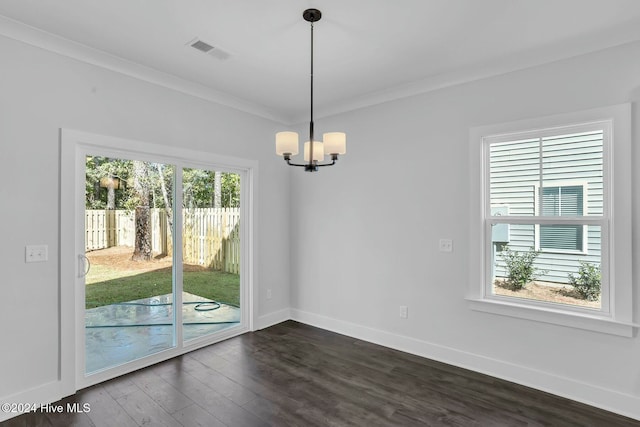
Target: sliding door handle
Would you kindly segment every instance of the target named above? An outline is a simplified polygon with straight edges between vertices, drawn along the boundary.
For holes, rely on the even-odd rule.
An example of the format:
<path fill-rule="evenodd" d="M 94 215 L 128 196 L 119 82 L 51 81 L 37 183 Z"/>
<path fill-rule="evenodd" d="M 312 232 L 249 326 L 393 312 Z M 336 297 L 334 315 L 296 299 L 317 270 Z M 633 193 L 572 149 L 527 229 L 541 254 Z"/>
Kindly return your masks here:
<path fill-rule="evenodd" d="M 86 255 L 82 254 L 81 254 L 79 255 L 78 256 L 78 277 L 80 278 L 84 277 L 89 273 L 91 266 L 90 260 L 89 259 Z"/>

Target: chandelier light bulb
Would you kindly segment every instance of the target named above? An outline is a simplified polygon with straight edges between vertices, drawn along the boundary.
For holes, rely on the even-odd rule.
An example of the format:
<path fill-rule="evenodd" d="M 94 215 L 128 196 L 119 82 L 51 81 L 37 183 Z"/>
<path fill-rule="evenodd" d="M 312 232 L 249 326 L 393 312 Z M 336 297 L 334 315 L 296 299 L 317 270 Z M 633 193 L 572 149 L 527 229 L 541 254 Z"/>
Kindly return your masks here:
<path fill-rule="evenodd" d="M 341 155 L 346 153 L 346 134 L 342 132 L 332 132 L 328 133 L 323 133 L 323 139 L 324 149 L 325 153 L 331 155 L 335 154 L 337 155 Z"/>
<path fill-rule="evenodd" d="M 325 153 L 324 150 L 323 143 L 318 141 L 313 141 L 313 161 L 323 161 Z M 309 162 L 310 141 L 306 141 L 304 145 L 304 161 Z"/>
<path fill-rule="evenodd" d="M 298 135 L 296 132 L 286 131 L 276 133 L 276 153 L 279 155 L 283 155 L 287 154 L 292 155 L 297 155 L 299 151 L 298 140 Z"/>

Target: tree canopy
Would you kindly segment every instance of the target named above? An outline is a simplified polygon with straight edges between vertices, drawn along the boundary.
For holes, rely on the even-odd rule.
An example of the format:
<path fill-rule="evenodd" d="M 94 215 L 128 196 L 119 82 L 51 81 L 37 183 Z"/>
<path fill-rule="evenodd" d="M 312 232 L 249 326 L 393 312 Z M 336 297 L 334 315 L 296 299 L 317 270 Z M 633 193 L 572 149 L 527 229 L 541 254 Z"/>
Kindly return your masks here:
<path fill-rule="evenodd" d="M 85 197 L 87 209 L 121 209 L 134 210 L 140 203 L 138 191 L 134 188 L 135 174 L 134 161 L 94 156 L 86 156 L 86 165 Z M 183 172 L 183 208 L 198 208 L 221 207 L 225 208 L 240 207 L 240 178 L 239 174 L 209 170 L 185 168 Z M 145 162 L 146 167 L 138 170 L 145 170 L 145 176 L 138 176 L 137 180 L 149 189 L 148 203 L 150 208 L 162 208 L 170 210 L 173 202 L 173 195 L 174 165 Z M 116 178 L 117 186 L 109 188 L 110 179 Z M 219 189 L 216 193 L 216 174 L 219 181 Z M 112 191 L 112 204 L 110 207 L 109 196 Z M 220 206 L 215 206 L 218 201 Z"/>

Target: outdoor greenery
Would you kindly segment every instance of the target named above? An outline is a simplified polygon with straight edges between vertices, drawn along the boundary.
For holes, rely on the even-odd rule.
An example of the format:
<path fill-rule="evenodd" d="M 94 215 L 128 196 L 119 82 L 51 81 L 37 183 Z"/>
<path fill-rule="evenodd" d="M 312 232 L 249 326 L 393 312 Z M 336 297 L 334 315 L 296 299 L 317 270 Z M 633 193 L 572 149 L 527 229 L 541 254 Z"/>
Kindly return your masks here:
<path fill-rule="evenodd" d="M 171 209 L 174 166 L 147 162 L 138 162 L 144 167 L 134 168 L 134 161 L 94 156 L 86 156 L 85 200 L 87 209 L 124 209 L 133 210 L 140 203 L 140 196 L 134 184 L 137 179 L 148 192 L 149 207 Z M 183 169 L 183 206 L 189 208 L 224 207 L 238 207 L 240 202 L 240 178 L 238 174 L 195 169 Z M 105 178 L 117 178 L 120 183 L 116 188 L 109 187 Z"/>
<path fill-rule="evenodd" d="M 207 171 L 200 169 L 189 169 L 185 168 L 183 172 L 183 205 L 188 208 L 227 207 L 240 207 L 240 175 L 233 173 L 221 173 L 217 179 L 214 171 Z M 216 197 L 220 198 L 216 202 Z"/>
<path fill-rule="evenodd" d="M 120 209 L 135 212 L 134 217 L 135 242 L 127 258 L 136 262 L 141 266 L 152 260 L 151 208 L 165 209 L 169 230 L 173 225 L 173 212 L 175 166 L 167 164 L 93 156 L 87 156 L 85 160 L 85 209 L 111 210 Z M 171 267 L 145 271 L 135 268 L 131 270 L 117 268 L 112 261 L 110 265 L 94 265 L 86 287 L 86 308 L 90 308 L 172 293 L 172 282 Z M 182 188 L 177 189 L 183 196 L 182 209 L 213 208 L 238 208 L 240 203 L 240 176 L 235 173 L 185 168 L 182 172 Z M 239 305 L 239 275 L 192 266 L 184 272 L 184 291 L 206 298 L 235 305 Z"/>
<path fill-rule="evenodd" d="M 172 293 L 172 276 L 170 267 L 128 276 L 122 276 L 122 271 L 112 270 L 107 266 L 97 265 L 92 267 L 92 282 L 87 280 L 85 301 L 87 310 L 96 307 Z M 183 275 L 184 291 L 211 300 L 228 303 L 234 305 L 239 305 L 239 275 L 208 270 L 200 271 L 185 271 Z"/>
<path fill-rule="evenodd" d="M 173 225 L 172 211 L 174 191 L 175 166 L 136 160 L 115 159 L 96 156 L 87 156 L 85 160 L 85 208 L 114 210 L 118 208 L 135 211 L 135 239 L 132 259 L 138 261 L 148 261 L 152 258 L 150 208 L 160 208 L 165 210 L 169 227 Z M 183 194 L 183 208 L 193 209 L 198 208 L 224 208 L 239 207 L 240 199 L 240 178 L 238 174 L 206 170 L 185 168 L 182 172 L 182 189 L 176 189 Z"/>
<path fill-rule="evenodd" d="M 581 261 L 579 266 L 577 276 L 571 273 L 568 275 L 569 279 L 569 284 L 573 286 L 576 292 L 584 299 L 591 301 L 595 301 L 599 298 L 601 291 L 601 273 L 600 266 Z"/>
<path fill-rule="evenodd" d="M 513 290 L 519 290 L 525 287 L 525 285 L 536 279 L 541 275 L 546 274 L 546 271 L 542 271 L 533 265 L 540 252 L 532 248 L 526 252 L 520 252 L 511 250 L 506 244 L 500 254 L 505 263 L 507 271 L 507 276 L 506 285 Z"/>

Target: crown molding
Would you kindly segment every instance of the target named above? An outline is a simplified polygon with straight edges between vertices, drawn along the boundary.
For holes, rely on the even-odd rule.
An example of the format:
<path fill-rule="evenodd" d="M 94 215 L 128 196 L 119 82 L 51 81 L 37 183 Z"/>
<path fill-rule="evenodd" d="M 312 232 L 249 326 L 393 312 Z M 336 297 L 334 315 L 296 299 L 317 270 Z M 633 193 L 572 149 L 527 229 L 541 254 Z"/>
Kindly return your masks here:
<path fill-rule="evenodd" d="M 384 103 L 466 83 L 522 70 L 592 53 L 615 47 L 640 41 L 640 25 L 631 23 L 617 27 L 614 35 L 606 35 L 599 33 L 595 33 L 588 36 L 574 39 L 560 45 L 548 46 L 520 52 L 495 60 L 476 64 L 419 80 L 373 92 L 336 103 L 328 107 L 316 107 L 316 118 L 328 117 Z M 302 123 L 307 119 L 303 114 L 288 118 L 293 123 Z"/>
<path fill-rule="evenodd" d="M 0 35 L 45 50 L 134 78 L 211 102 L 274 121 L 280 123 L 285 123 L 287 120 L 265 107 L 194 82 L 148 67 L 139 64 L 82 44 L 55 35 L 4 16 L 0 15 Z"/>
<path fill-rule="evenodd" d="M 320 119 L 331 116 L 474 81 L 538 66 L 634 42 L 640 40 L 640 26 L 635 23 L 629 23 L 617 27 L 614 34 L 593 33 L 588 36 L 572 39 L 560 45 L 547 46 L 531 50 L 519 52 L 496 60 L 473 64 L 469 66 L 419 80 L 395 86 L 337 102 L 327 107 L 317 106 L 315 116 Z M 0 35 L 52 52 L 150 83 L 257 116 L 288 126 L 304 123 L 307 119 L 306 113 L 291 115 L 277 114 L 271 109 L 188 80 L 150 68 L 91 47 L 52 34 L 4 16 L 0 15 Z"/>

